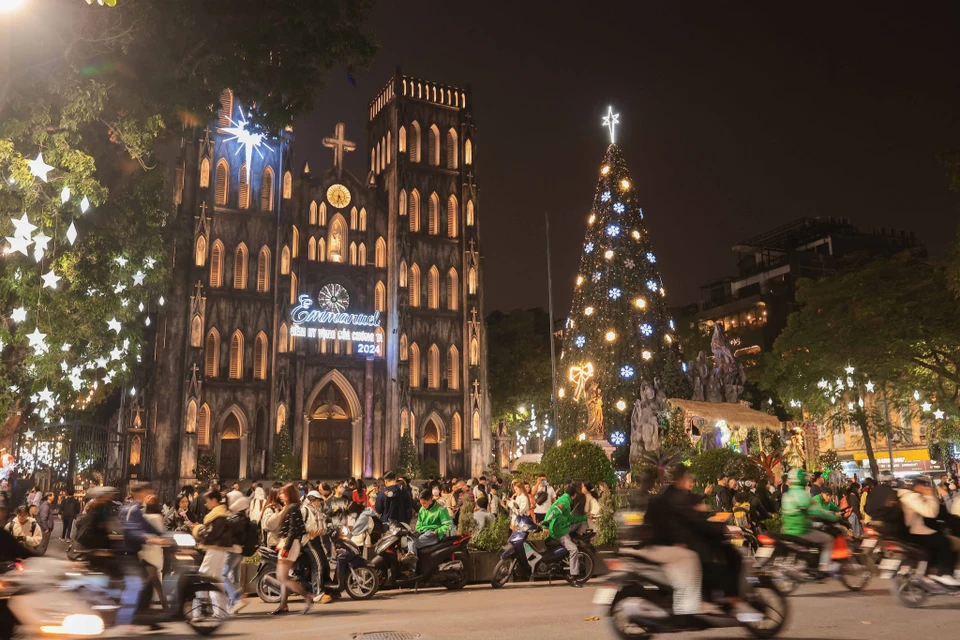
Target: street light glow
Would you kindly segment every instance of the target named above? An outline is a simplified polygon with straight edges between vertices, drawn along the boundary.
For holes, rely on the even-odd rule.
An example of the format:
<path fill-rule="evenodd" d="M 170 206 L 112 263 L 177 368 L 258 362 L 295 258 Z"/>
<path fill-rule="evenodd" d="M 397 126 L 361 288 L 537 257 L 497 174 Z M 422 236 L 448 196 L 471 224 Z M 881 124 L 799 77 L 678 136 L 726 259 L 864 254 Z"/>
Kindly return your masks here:
<path fill-rule="evenodd" d="M 26 0 L 0 0 L 0 14 L 11 13 L 21 8 L 26 2 Z"/>

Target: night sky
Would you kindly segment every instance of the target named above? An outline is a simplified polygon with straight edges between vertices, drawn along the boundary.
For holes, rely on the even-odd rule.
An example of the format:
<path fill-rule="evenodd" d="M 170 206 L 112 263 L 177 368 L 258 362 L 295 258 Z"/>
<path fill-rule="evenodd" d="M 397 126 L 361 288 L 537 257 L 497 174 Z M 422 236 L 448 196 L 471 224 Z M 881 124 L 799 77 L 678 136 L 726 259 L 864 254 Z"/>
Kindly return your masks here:
<path fill-rule="evenodd" d="M 606 136 L 599 122 L 609 103 L 622 115 L 618 138 L 634 177 L 671 306 L 697 301 L 701 284 L 734 273 L 733 243 L 803 216 L 844 216 L 863 229 L 890 227 L 915 231 L 934 256 L 942 256 L 956 235 L 959 197 L 950 191 L 936 154 L 949 147 L 960 147 L 960 4 L 950 0 L 903 3 L 869 2 L 601 2 L 401 2 L 382 0 L 369 25 L 383 47 L 369 70 L 356 74 L 356 88 L 339 69 L 319 95 L 317 112 L 296 124 L 298 162 L 307 159 L 316 170 L 329 168 L 333 154 L 319 143 L 342 120 L 361 150 L 348 156 L 347 166 L 361 178 L 366 175 L 366 107 L 398 65 L 409 75 L 473 89 L 485 291 L 487 311 L 547 305 L 543 212 L 551 214 L 555 311 L 559 317 L 567 313 Z"/>

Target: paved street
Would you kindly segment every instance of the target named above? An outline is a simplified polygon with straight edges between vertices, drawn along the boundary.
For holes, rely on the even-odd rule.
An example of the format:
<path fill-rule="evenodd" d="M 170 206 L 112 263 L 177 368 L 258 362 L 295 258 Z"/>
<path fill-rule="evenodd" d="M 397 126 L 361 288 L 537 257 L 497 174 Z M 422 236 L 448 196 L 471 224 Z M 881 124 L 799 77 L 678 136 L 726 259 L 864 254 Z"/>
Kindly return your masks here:
<path fill-rule="evenodd" d="M 291 604 L 292 613 L 277 619 L 266 615 L 273 607 L 256 600 L 216 636 L 224 638 L 349 639 L 355 634 L 392 631 L 411 635 L 385 636 L 391 640 L 418 638 L 425 640 L 504 640 L 511 637 L 526 640 L 554 640 L 558 638 L 608 638 L 603 622 L 586 620 L 595 613 L 590 602 L 594 588 L 575 589 L 563 584 L 548 585 L 539 583 L 531 585 L 510 585 L 499 592 L 481 584 L 455 594 L 444 590 L 385 592 L 369 602 L 359 603 L 347 599 L 322 607 L 318 606 L 306 617 L 299 615 L 302 605 L 299 601 Z M 895 603 L 884 581 L 874 580 L 862 594 L 852 594 L 837 583 L 819 586 L 803 586 L 791 599 L 791 621 L 781 638 L 787 640 L 877 640 L 939 636 L 956 626 L 960 601 L 947 598 L 931 599 L 923 610 L 908 610 Z M 682 640 L 697 638 L 748 638 L 746 631 L 726 630 L 721 632 L 662 636 Z M 181 627 L 172 635 L 151 637 L 190 638 Z"/>

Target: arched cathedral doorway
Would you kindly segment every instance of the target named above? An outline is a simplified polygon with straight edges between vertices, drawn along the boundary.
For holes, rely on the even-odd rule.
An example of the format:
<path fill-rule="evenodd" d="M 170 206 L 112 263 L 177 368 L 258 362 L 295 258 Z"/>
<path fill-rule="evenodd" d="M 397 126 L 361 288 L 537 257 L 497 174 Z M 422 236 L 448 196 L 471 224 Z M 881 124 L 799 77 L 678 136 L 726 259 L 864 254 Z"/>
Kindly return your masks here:
<path fill-rule="evenodd" d="M 337 385 L 330 381 L 317 395 L 310 413 L 307 465 L 309 478 L 344 479 L 351 477 L 352 445 L 352 424 L 354 417 L 351 413 L 350 405 Z"/>
<path fill-rule="evenodd" d="M 438 469 L 440 466 L 440 432 L 439 428 L 431 418 L 425 423 L 423 433 L 423 460 L 430 459 L 436 461 Z"/>
<path fill-rule="evenodd" d="M 221 480 L 241 478 L 240 470 L 241 466 L 241 445 L 242 427 L 236 413 L 231 411 L 225 419 L 221 429 L 220 458 L 218 473 Z"/>

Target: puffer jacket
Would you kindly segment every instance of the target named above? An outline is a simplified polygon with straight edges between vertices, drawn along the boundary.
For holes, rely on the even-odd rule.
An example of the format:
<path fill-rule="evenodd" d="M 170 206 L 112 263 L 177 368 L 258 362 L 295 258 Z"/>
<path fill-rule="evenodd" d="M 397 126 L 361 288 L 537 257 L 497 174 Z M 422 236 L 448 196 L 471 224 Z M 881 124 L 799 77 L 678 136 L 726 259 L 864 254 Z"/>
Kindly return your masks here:
<path fill-rule="evenodd" d="M 221 504 L 217 506 L 204 516 L 202 524 L 195 526 L 193 534 L 201 548 L 228 551 L 233 551 L 233 535 L 228 520 L 229 512 L 226 506 Z"/>
<path fill-rule="evenodd" d="M 924 518 L 936 518 L 940 510 L 940 502 L 936 496 L 925 496 L 908 489 L 901 489 L 897 491 L 904 514 L 904 521 L 909 529 L 909 533 L 915 535 L 930 535 L 936 532 L 925 524 Z"/>
<path fill-rule="evenodd" d="M 567 534 L 572 526 L 586 520 L 588 516 L 584 515 L 576 516 L 572 515 L 572 497 L 565 493 L 554 502 L 548 510 L 544 518 L 544 522 L 547 526 L 550 537 L 557 540 Z"/>
<path fill-rule="evenodd" d="M 280 540 L 279 534 L 281 523 L 280 517 L 283 509 L 274 505 L 267 505 L 264 509 L 261 515 L 260 524 L 265 546 L 275 549 Z"/>

